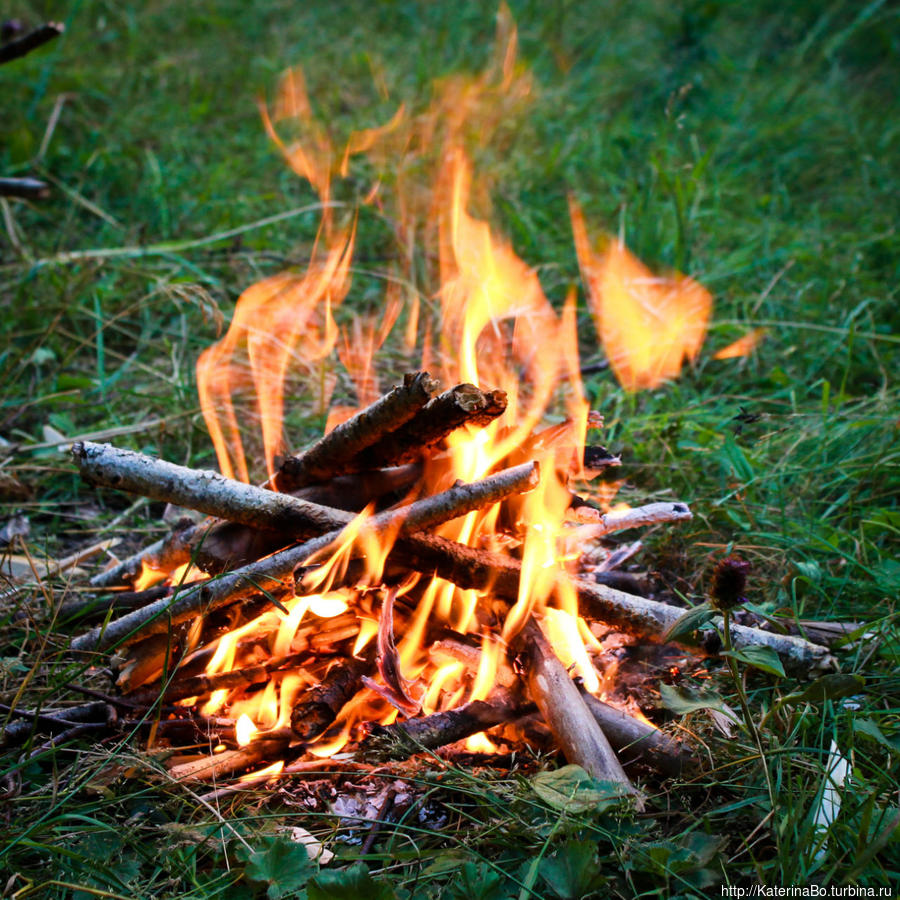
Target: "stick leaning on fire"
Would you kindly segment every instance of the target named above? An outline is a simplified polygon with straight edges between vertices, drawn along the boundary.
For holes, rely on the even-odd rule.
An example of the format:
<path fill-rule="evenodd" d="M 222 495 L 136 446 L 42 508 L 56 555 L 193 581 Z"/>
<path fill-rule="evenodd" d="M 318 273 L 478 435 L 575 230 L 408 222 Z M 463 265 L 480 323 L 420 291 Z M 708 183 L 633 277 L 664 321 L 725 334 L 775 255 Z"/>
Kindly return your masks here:
<path fill-rule="evenodd" d="M 238 567 L 212 580 L 169 590 L 164 596 L 73 639 L 73 650 L 102 650 L 166 632 L 174 625 L 259 594 L 294 595 L 294 570 L 302 582 L 309 562 L 334 547 L 355 514 L 309 500 L 323 480 L 353 477 L 375 465 L 382 481 L 408 488 L 421 458 L 439 451 L 448 433 L 466 424 L 481 427 L 504 412 L 506 395 L 461 384 L 437 396 L 437 386 L 426 373 L 414 373 L 393 390 L 283 466 L 276 479 L 277 488 L 301 494 L 278 493 L 104 445 L 77 443 L 72 454 L 83 477 L 91 483 L 136 493 L 201 512 L 214 518 L 182 535 L 176 556 L 180 563 L 192 557 L 216 529 L 229 528 L 268 536 L 265 558 L 237 558 Z M 487 591 L 516 608 L 523 569 L 519 560 L 507 555 L 474 548 L 425 532 L 435 525 L 536 487 L 539 477 L 538 463 L 530 462 L 369 517 L 360 527 L 368 534 L 390 535 L 395 540 L 387 558 L 388 564 L 440 577 L 464 589 Z M 597 777 L 616 782 L 634 793 L 603 731 L 617 728 L 594 698 L 579 693 L 547 641 L 536 618 L 524 615 L 515 643 L 531 696 L 547 721 L 564 755 Z M 556 580 L 572 583 L 583 615 L 647 640 L 660 640 L 685 611 L 559 572 Z M 500 694 L 477 707 L 434 714 L 450 721 L 421 725 L 425 719 L 410 719 L 410 732 L 428 733 L 427 747 L 446 734 L 448 742 L 486 728 L 492 717 L 522 711 L 522 701 Z M 807 672 L 832 665 L 828 649 L 803 639 L 735 625 L 731 634 L 736 648 L 760 644 L 773 648 L 789 671 Z M 622 526 L 691 517 L 685 504 L 657 504 L 622 518 Z M 166 553 L 166 546 L 158 544 L 117 568 L 118 576 L 134 574 L 137 561 Z M 615 516 L 598 517 L 587 527 L 594 537 L 615 527 Z M 687 754 L 672 746 L 657 751 L 657 757 L 682 760 Z M 407 465 L 403 477 L 384 478 L 390 464 Z M 384 657 L 390 653 L 380 646 L 379 672 L 387 682 Z M 173 558 L 155 561 L 173 567 Z M 634 739 L 649 738 L 631 730 Z"/>

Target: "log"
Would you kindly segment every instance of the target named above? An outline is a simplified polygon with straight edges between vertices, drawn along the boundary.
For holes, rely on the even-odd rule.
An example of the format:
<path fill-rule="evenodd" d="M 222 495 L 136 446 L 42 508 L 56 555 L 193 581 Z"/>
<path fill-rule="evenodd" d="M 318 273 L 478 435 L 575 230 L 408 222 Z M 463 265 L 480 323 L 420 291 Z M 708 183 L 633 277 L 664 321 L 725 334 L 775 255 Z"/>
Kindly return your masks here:
<path fill-rule="evenodd" d="M 19 38 L 10 41 L 0 46 L 0 65 L 24 56 L 63 33 L 66 28 L 62 23 L 48 22 Z"/>
<path fill-rule="evenodd" d="M 327 549 L 341 536 L 343 526 L 353 518 L 348 513 L 316 506 L 319 522 L 330 522 L 336 529 L 318 538 L 189 589 L 177 590 L 172 598 L 165 598 L 94 629 L 74 639 L 71 645 L 72 650 L 104 650 L 126 640 L 133 641 L 140 636 L 167 631 L 170 626 L 257 593 L 282 592 L 292 589 L 292 573 L 297 566 L 307 563 L 314 554 Z M 366 521 L 365 531 L 372 534 L 409 533 L 438 524 L 495 502 L 512 493 L 532 489 L 539 481 L 539 467 L 535 464 L 526 464 L 469 484 L 458 484 L 446 491 L 398 509 L 380 513 Z M 203 473 L 194 492 L 209 507 L 209 496 L 219 498 L 225 495 L 231 515 L 248 518 L 250 525 L 259 521 L 262 514 L 256 503 L 264 505 L 272 498 L 277 498 L 276 513 L 303 502 L 291 497 L 234 482 L 213 473 Z M 139 466 L 146 478 L 152 469 L 144 457 Z M 202 485 L 212 484 L 210 495 L 202 495 Z M 223 481 L 240 489 L 229 494 Z M 115 461 L 123 458 L 120 453 L 107 454 Z M 246 508 L 234 502 L 239 495 L 246 504 Z M 172 485 L 183 485 L 183 480 L 173 479 Z M 141 455 L 127 453 L 125 459 Z M 83 451 L 75 458 L 83 458 Z"/>
<path fill-rule="evenodd" d="M 249 529 L 244 525 L 208 519 L 204 522 L 179 529 L 112 567 L 92 577 L 91 586 L 108 587 L 133 582 L 145 566 L 162 571 L 169 571 L 192 560 L 207 571 L 221 571 L 251 562 L 286 546 L 284 535 L 270 530 Z M 415 465 L 406 465 L 347 476 L 338 476 L 326 485 L 318 485 L 298 490 L 295 495 L 300 499 L 338 509 L 358 512 L 371 502 L 403 492 L 417 480 L 421 470 Z"/>
<path fill-rule="evenodd" d="M 699 761 L 693 752 L 683 744 L 643 721 L 594 697 L 576 680 L 576 684 L 590 712 L 598 723 L 625 767 L 637 762 L 650 766 L 665 775 L 676 777 L 694 770 L 699 766 Z M 447 655 L 461 662 L 473 673 L 477 671 L 481 661 L 481 649 L 449 637 L 435 642 L 430 649 L 431 654 Z M 505 687 L 511 687 L 516 681 L 510 666 L 501 664 L 495 681 Z M 502 721 L 508 721 L 515 716 L 528 716 L 537 708 L 523 701 L 519 708 Z"/>
<path fill-rule="evenodd" d="M 172 596 L 177 589 L 170 585 L 157 585 L 142 591 L 120 591 L 105 597 L 90 597 L 84 600 L 68 601 L 61 604 L 58 610 L 57 622 L 64 622 L 69 619 L 78 618 L 81 623 L 99 618 L 103 619 L 110 613 L 126 613 L 143 607 L 156 600 Z M 202 582 L 184 583 L 183 588 L 192 587 Z"/>
<path fill-rule="evenodd" d="M 76 442 L 72 445 L 72 455 L 82 477 L 88 483 L 134 493 L 254 527 L 282 532 L 289 538 L 319 534 L 333 528 L 338 511 L 289 496 L 235 481 L 212 471 L 191 469 L 128 450 L 119 449 L 107 444 Z"/>
<path fill-rule="evenodd" d="M 638 806 L 643 805 L 640 796 L 625 773 L 608 740 L 590 712 L 563 665 L 556 656 L 536 621 L 529 616 L 517 639 L 529 692 L 555 737 L 559 748 L 569 762 L 580 766 L 593 777 L 620 785 L 624 794 L 633 796 Z"/>
<path fill-rule="evenodd" d="M 403 495 L 420 479 L 422 472 L 420 465 L 413 464 L 336 477 L 326 484 L 299 489 L 290 493 L 299 499 L 345 511 L 359 512 L 377 500 L 376 509 L 385 508 L 402 499 Z M 270 530 L 264 531 L 233 522 L 222 522 L 213 528 L 197 547 L 195 554 L 196 564 L 205 571 L 218 573 L 249 563 L 282 549 L 290 542 L 283 533 Z"/>
<path fill-rule="evenodd" d="M 437 389 L 437 383 L 425 372 L 406 374 L 402 383 L 320 439 L 301 455 L 287 458 L 280 467 L 275 477 L 275 488 L 280 491 L 291 491 L 314 483 L 327 481 L 336 475 L 359 470 L 351 467 L 351 461 L 370 448 L 386 435 L 410 421 L 431 400 Z M 390 460 L 386 465 L 394 465 L 398 461 Z"/>
<path fill-rule="evenodd" d="M 369 653 L 364 658 L 352 658 L 346 661 L 335 661 L 320 683 L 307 692 L 293 708 L 291 716 L 291 729 L 300 740 L 308 742 L 320 736 L 333 724 L 344 705 L 355 695 L 362 685 L 362 678 L 373 670 L 373 654 Z"/>
<path fill-rule="evenodd" d="M 446 436 L 463 426 L 484 427 L 504 412 L 508 403 L 505 392 L 498 390 L 484 392 L 472 384 L 460 384 L 434 398 L 403 426 L 385 436 L 352 461 L 350 471 L 387 466 L 416 461 L 433 454 L 443 447 Z"/>
<path fill-rule="evenodd" d="M 437 536 L 421 534 L 399 540 L 388 558 L 428 575 L 436 575 L 465 589 L 488 590 L 500 597 L 515 602 L 518 596 L 521 565 L 517 560 L 502 555 L 464 546 Z M 578 597 L 580 612 L 585 618 L 602 621 L 610 627 L 646 640 L 660 641 L 669 629 L 684 613 L 684 609 L 619 591 L 602 584 L 571 578 L 561 571 L 557 578 L 571 581 Z M 787 672 L 803 678 L 832 669 L 837 663 L 828 648 L 791 635 L 782 635 L 746 626 L 732 625 L 731 634 L 735 650 L 758 645 L 771 647 L 779 656 Z M 709 654 L 720 652 L 721 643 L 716 631 L 704 631 L 678 639 L 678 643 L 691 647 L 700 647 Z M 711 620 L 716 629 L 723 627 L 721 616 Z"/>
<path fill-rule="evenodd" d="M 213 521 L 208 521 L 178 529 L 110 568 L 99 573 L 90 579 L 90 585 L 97 587 L 112 587 L 120 584 L 131 583 L 141 572 L 145 564 L 149 567 L 161 571 L 170 571 L 178 566 L 190 561 L 194 549 L 213 525 Z"/>
<path fill-rule="evenodd" d="M 645 764 L 668 776 L 681 777 L 699 768 L 699 759 L 688 747 L 656 728 L 596 698 L 579 685 L 578 689 L 586 706 L 620 757 L 626 757 L 622 761 L 625 766 L 638 762 Z"/>
<path fill-rule="evenodd" d="M 402 759 L 426 750 L 433 750 L 464 739 L 502 723 L 511 721 L 529 711 L 531 707 L 521 696 L 510 690 L 501 688 L 494 691 L 487 700 L 475 700 L 451 710 L 442 711 L 418 718 L 413 718 L 387 726 L 375 724 L 370 726 L 368 736 L 359 744 L 358 755 L 380 761 L 391 759 Z"/>

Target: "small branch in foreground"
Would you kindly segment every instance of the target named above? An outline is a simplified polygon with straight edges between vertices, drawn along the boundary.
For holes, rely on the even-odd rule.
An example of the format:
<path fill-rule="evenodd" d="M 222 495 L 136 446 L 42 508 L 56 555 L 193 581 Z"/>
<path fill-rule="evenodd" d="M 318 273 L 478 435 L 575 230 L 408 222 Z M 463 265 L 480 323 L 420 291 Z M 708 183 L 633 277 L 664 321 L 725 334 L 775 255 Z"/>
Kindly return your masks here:
<path fill-rule="evenodd" d="M 65 29 L 63 23 L 49 22 L 21 37 L 10 41 L 0 46 L 0 66 L 13 60 L 24 56 L 63 33 Z"/>
<path fill-rule="evenodd" d="M 16 197 L 26 199 L 44 199 L 50 195 L 50 189 L 47 183 L 31 177 L 6 177 L 0 179 L 0 196 L 9 197 Z"/>

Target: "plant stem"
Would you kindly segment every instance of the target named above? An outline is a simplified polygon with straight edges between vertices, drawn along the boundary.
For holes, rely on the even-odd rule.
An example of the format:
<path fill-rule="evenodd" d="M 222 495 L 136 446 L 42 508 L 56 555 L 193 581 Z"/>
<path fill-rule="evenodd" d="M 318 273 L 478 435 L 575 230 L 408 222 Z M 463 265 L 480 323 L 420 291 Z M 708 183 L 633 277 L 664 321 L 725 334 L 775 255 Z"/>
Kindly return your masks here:
<path fill-rule="evenodd" d="M 775 808 L 776 804 L 774 788 L 767 765 L 761 737 L 752 716 L 742 678 L 738 669 L 737 662 L 730 654 L 725 656 L 738 695 L 745 724 L 756 745 L 765 777 L 771 808 Z M 731 636 L 731 612 L 728 608 L 722 611 L 723 621 L 723 642 L 725 650 L 728 654 L 733 650 Z"/>

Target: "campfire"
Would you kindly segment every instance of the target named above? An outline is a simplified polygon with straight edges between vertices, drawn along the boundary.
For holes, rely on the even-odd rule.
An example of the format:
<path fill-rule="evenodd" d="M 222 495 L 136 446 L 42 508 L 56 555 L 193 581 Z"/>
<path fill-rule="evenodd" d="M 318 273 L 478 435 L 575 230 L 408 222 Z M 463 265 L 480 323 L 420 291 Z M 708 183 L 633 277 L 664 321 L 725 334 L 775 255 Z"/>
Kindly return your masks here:
<path fill-rule="evenodd" d="M 611 647 L 626 640 L 661 644 L 672 638 L 700 656 L 721 649 L 717 629 L 684 630 L 683 608 L 611 587 L 609 577 L 640 545 L 608 546 L 612 532 L 647 526 L 676 527 L 692 513 L 681 500 L 615 507 L 609 480 L 591 485 L 622 462 L 588 435 L 603 425 L 583 391 L 574 291 L 557 310 L 546 297 L 536 274 L 473 210 L 484 206 L 490 184 L 473 173 L 471 135 L 485 142 L 529 93 L 530 80 L 515 62 L 515 31 L 505 22 L 495 65 L 477 79 L 443 82 L 427 113 L 400 111 L 383 126 L 351 135 L 341 151 L 314 116 L 299 72 L 287 75 L 265 125 L 292 168 L 319 192 L 322 224 L 307 271 L 270 276 L 241 295 L 227 334 L 201 356 L 197 368 L 200 400 L 221 473 L 190 469 L 130 451 L 84 442 L 73 445 L 74 464 L 89 483 L 142 495 L 199 514 L 182 520 L 167 538 L 106 569 L 92 583 L 115 592 L 91 610 L 104 621 L 72 640 L 73 651 L 114 657 L 124 708 L 151 713 L 152 741 L 196 748 L 170 758 L 173 778 L 219 780 L 236 773 L 256 783 L 311 766 L 399 758 L 451 747 L 451 752 L 493 754 L 530 745 L 550 746 L 625 797 L 642 802 L 621 762 L 676 775 L 698 764 L 693 749 L 658 729 L 640 711 L 638 700 L 610 705 Z M 655 275 L 616 239 L 597 250 L 577 202 L 571 201 L 575 245 L 596 330 L 614 374 L 626 391 L 657 387 L 700 353 L 712 302 L 707 290 L 686 275 Z M 360 203 L 391 220 L 409 271 L 391 283 L 377 313 L 338 322 L 353 272 L 356 219 L 340 223 L 333 182 L 362 153 L 376 173 Z M 799 637 L 738 623 L 730 629 L 733 648 L 769 647 L 787 670 L 805 672 L 830 666 L 829 648 Z M 284 412 L 297 402 L 328 416 L 324 435 L 301 452 L 290 453 Z M 413 250 L 424 241 L 439 289 L 424 296 L 415 289 Z M 397 385 L 381 393 L 378 355 L 390 366 Z M 356 403 L 331 403 L 351 385 Z"/>

